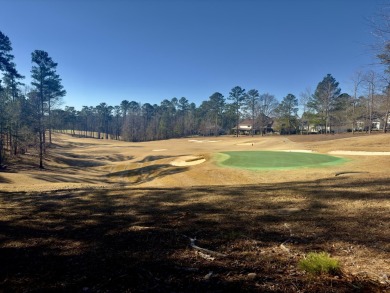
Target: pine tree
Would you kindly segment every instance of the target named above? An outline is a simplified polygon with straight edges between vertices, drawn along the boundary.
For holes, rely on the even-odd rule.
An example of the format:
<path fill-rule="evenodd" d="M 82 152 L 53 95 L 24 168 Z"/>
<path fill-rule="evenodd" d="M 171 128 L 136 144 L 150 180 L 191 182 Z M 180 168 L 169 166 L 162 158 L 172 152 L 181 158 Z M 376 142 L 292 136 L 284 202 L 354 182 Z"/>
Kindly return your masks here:
<path fill-rule="evenodd" d="M 339 88 L 339 84 L 331 74 L 327 74 L 323 79 L 317 86 L 316 90 L 314 94 L 310 99 L 308 103 L 308 107 L 314 109 L 320 117 L 322 121 L 325 126 L 325 133 L 331 132 L 330 119 L 336 103 L 336 98 L 340 95 L 341 89 Z"/>
<path fill-rule="evenodd" d="M 61 80 L 59 76 L 56 72 L 57 65 L 48 54 L 47 52 L 40 50 L 35 50 L 32 54 L 32 58 L 33 66 L 31 71 L 32 85 L 34 86 L 39 98 L 39 107 L 38 111 L 39 117 L 39 156 L 40 160 L 39 167 L 43 169 L 43 160 L 45 149 L 45 140 L 46 124 L 44 120 L 46 110 L 50 108 L 50 101 L 58 97 L 64 96 L 66 93 L 61 84 Z"/>
<path fill-rule="evenodd" d="M 229 100 L 231 100 L 233 104 L 235 112 L 236 118 L 236 134 L 238 138 L 239 133 L 239 129 L 238 131 L 239 126 L 240 114 L 241 116 L 240 110 L 243 104 L 243 102 L 245 98 L 245 90 L 238 86 L 236 86 L 230 91 L 229 96 Z"/>

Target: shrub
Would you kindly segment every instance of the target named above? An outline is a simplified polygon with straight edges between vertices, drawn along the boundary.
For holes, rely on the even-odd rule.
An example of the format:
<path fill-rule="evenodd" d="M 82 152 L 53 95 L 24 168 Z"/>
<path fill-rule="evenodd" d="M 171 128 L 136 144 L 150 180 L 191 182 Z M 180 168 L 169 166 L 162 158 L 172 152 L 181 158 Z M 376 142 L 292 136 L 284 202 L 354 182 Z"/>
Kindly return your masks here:
<path fill-rule="evenodd" d="M 325 252 L 321 252 L 317 253 L 315 252 L 311 252 L 303 259 L 299 260 L 298 266 L 303 270 L 311 274 L 322 274 L 326 273 L 331 274 L 336 274 L 340 272 L 340 265 L 338 260 L 331 258 L 329 254 Z"/>

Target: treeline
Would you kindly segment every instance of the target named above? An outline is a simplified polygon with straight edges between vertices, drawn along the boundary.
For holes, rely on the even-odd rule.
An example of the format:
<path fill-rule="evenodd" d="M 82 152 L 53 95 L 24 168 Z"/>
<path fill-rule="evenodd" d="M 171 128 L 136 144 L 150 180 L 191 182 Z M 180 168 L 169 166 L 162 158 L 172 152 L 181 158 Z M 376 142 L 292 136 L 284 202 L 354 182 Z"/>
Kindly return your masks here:
<path fill-rule="evenodd" d="M 73 107 L 65 107 L 65 109 L 57 109 L 52 111 L 52 127 L 61 131 L 69 130 L 74 134 L 79 134 L 86 137 L 108 138 L 129 141 L 145 141 L 167 139 L 195 135 L 218 135 L 231 133 L 232 129 L 236 126 L 238 120 L 245 116 L 250 116 L 249 99 L 254 97 L 249 94 L 256 93 L 256 101 L 259 105 L 255 108 L 254 120 L 256 125 L 265 125 L 269 116 L 273 113 L 278 104 L 274 96 L 267 94 L 259 95 L 257 90 L 252 90 L 245 94 L 245 90 L 238 86 L 233 88 L 227 99 L 219 92 L 213 93 L 208 100 L 202 102 L 199 107 L 192 103 L 185 97 L 168 99 L 163 100 L 159 105 L 147 103 L 143 104 L 133 101 L 123 100 L 120 105 L 112 106 L 102 103 L 94 107 L 83 106 L 79 112 Z"/>
<path fill-rule="evenodd" d="M 239 86 L 233 87 L 226 97 L 220 92 L 213 93 L 198 106 L 184 97 L 163 100 L 159 105 L 125 100 L 118 105 L 109 105 L 103 102 L 95 106 L 83 106 L 80 111 L 71 106 L 59 107 L 61 98 L 65 96 L 66 92 L 56 71 L 57 65 L 46 51 L 36 50 L 31 53 L 32 68 L 31 73 L 32 84 L 28 86 L 22 83 L 23 77 L 16 69 L 11 43 L 8 37 L 0 32 L 0 72 L 2 76 L 0 83 L 0 168 L 4 165 L 5 159 L 24 153 L 29 149 L 36 149 L 39 156 L 39 165 L 42 169 L 46 148 L 51 144 L 51 131 L 69 131 L 82 136 L 129 141 L 145 141 L 167 139 L 195 135 L 217 135 L 234 133 L 238 135 L 240 131 L 238 127 L 242 121 L 253 126 L 247 134 L 262 134 L 271 129 L 281 134 L 328 133 L 346 131 L 359 131 L 386 130 L 390 108 L 390 87 L 384 78 L 371 71 L 364 73 L 356 73 L 352 81 L 354 86 L 350 94 L 342 93 L 339 84 L 333 76 L 328 74 L 318 84 L 314 92 L 308 88 L 297 97 L 289 92 L 280 102 L 270 93 L 261 93 L 257 89 L 246 90 Z M 390 46 L 378 58 L 388 67 Z"/>
<path fill-rule="evenodd" d="M 260 94 L 255 88 L 247 91 L 239 86 L 232 88 L 227 97 L 218 92 L 213 93 L 209 98 L 197 106 L 184 97 L 180 98 L 165 99 L 159 105 L 147 103 L 143 104 L 133 101 L 124 100 L 118 105 L 112 106 L 102 102 L 96 106 L 83 106 L 80 111 L 68 106 L 63 109 L 52 110 L 52 127 L 60 131 L 66 131 L 86 137 L 91 137 L 129 141 L 145 141 L 184 137 L 193 135 L 214 136 L 225 134 L 238 134 L 241 130 L 236 128 L 244 120 L 253 127 L 246 134 L 264 134 L 270 128 L 276 132 L 283 134 L 297 134 L 367 131 L 380 130 L 386 133 L 390 100 L 390 91 L 386 90 L 380 94 L 374 88 L 380 89 L 380 80 L 372 71 L 365 74 L 357 73 L 353 81 L 355 85 L 353 94 L 342 93 L 339 84 L 333 76 L 328 74 L 318 83 L 315 92 L 306 91 L 300 94 L 299 98 L 292 94 L 287 94 L 280 102 L 270 93 Z M 365 95 L 358 94 L 365 91 Z M 299 116 L 299 107 L 302 111 Z"/>

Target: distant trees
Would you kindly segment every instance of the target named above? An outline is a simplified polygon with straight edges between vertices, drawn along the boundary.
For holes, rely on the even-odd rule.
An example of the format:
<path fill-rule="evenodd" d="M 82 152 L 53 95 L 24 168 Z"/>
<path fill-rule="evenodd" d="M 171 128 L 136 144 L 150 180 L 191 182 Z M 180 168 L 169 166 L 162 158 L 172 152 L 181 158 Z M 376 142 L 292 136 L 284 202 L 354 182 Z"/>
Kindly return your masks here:
<path fill-rule="evenodd" d="M 202 102 L 198 111 L 200 117 L 203 117 L 200 122 L 199 129 L 202 134 L 209 135 L 218 135 L 223 127 L 223 120 L 225 104 L 225 100 L 223 95 L 219 92 L 215 92 L 210 96 L 208 100 Z"/>

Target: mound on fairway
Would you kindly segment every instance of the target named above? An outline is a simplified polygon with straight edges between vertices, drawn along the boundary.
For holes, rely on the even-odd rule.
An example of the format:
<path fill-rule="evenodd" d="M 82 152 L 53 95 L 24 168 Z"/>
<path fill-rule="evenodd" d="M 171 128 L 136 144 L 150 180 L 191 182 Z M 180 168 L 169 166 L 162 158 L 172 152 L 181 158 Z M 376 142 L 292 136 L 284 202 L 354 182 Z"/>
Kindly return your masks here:
<path fill-rule="evenodd" d="M 233 151 L 229 152 L 225 152 L 217 154 L 217 158 L 219 165 L 228 167 L 250 169 L 256 170 L 275 169 L 287 169 L 305 167 L 319 167 L 333 165 L 342 163 L 346 161 L 345 159 L 327 155 L 310 153 L 296 152 L 261 151 Z"/>

